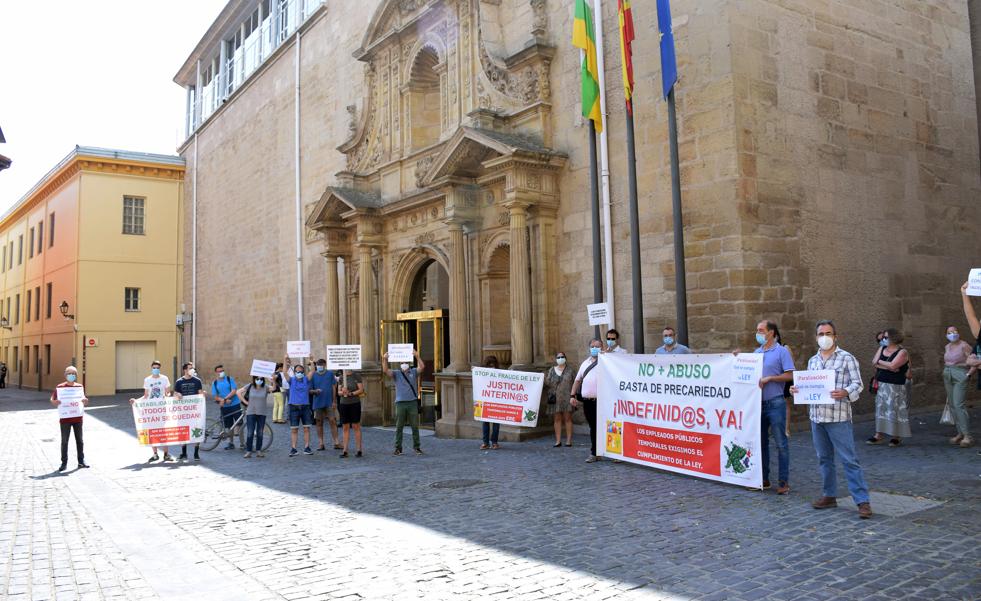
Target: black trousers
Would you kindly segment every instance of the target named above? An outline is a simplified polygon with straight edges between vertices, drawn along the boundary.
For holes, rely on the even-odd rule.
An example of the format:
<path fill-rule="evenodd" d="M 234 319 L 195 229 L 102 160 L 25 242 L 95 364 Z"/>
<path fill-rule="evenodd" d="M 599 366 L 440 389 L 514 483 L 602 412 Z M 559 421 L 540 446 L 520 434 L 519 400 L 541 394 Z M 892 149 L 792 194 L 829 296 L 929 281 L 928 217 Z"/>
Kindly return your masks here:
<path fill-rule="evenodd" d="M 594 456 L 596 455 L 596 433 L 597 411 L 597 403 L 596 399 L 584 398 L 582 400 L 585 416 L 589 426 L 590 436 L 590 447 L 591 451 L 590 454 Z"/>
<path fill-rule="evenodd" d="M 61 423 L 61 460 L 62 464 L 67 464 L 68 454 L 68 446 L 70 433 L 74 429 L 74 434 L 76 446 L 76 451 L 78 462 L 83 464 L 84 460 L 82 422 L 76 423 Z"/>

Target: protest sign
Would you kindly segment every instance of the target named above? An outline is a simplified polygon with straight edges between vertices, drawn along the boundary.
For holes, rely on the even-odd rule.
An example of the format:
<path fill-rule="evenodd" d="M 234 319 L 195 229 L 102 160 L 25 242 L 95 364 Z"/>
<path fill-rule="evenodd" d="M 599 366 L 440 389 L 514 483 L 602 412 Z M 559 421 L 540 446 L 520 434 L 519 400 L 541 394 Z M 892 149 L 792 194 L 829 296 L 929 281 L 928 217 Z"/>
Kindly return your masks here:
<path fill-rule="evenodd" d="M 327 370 L 339 370 L 344 369 L 357 370 L 361 370 L 361 362 L 362 350 L 360 345 L 327 345 L 326 350 Z"/>
<path fill-rule="evenodd" d="M 271 378 L 275 371 L 275 362 L 266 361 L 254 359 L 251 366 L 250 375 L 265 378 Z"/>
<path fill-rule="evenodd" d="M 587 310 L 590 326 L 604 325 L 609 324 L 609 307 L 608 303 L 587 304 Z"/>
<path fill-rule="evenodd" d="M 287 341 L 287 356 L 291 358 L 303 358 L 310 357 L 311 347 L 310 341 Z"/>
<path fill-rule="evenodd" d="M 388 344 L 388 361 L 392 363 L 411 362 L 414 360 L 414 349 L 413 344 L 409 343 L 410 344 Z"/>
<path fill-rule="evenodd" d="M 602 456 L 713 480 L 750 487 L 763 486 L 760 459 L 760 427 L 761 393 L 758 383 L 762 373 L 762 355 L 632 355 L 624 353 L 605 353 L 599 356 L 597 415 L 597 453 Z M 754 365 L 744 378 L 735 377 L 737 361 L 740 366 Z"/>
<path fill-rule="evenodd" d="M 831 404 L 835 402 L 830 395 L 835 386 L 835 369 L 826 370 L 794 371 L 793 376 L 793 383 L 799 390 L 794 396 L 794 404 Z"/>
<path fill-rule="evenodd" d="M 472 371 L 474 414 L 474 420 L 479 421 L 514 425 L 526 427 L 536 427 L 538 419 L 544 378 L 544 374 L 535 372 L 526 372 L 474 367 Z"/>
<path fill-rule="evenodd" d="M 84 416 L 84 405 L 82 401 L 85 397 L 83 386 L 74 386 L 72 387 L 66 387 L 56 388 L 57 399 L 60 403 L 58 406 L 58 415 L 59 419 L 66 419 L 80 417 Z"/>
<path fill-rule="evenodd" d="M 135 401 L 132 406 L 138 441 L 141 445 L 161 446 L 178 444 L 199 443 L 204 440 L 206 411 L 204 395 L 187 395 L 180 400 L 170 397 L 150 399 L 142 398 Z"/>
<path fill-rule="evenodd" d="M 968 287 L 966 293 L 970 296 L 981 296 L 981 268 L 975 268 L 970 270 L 968 278 Z"/>

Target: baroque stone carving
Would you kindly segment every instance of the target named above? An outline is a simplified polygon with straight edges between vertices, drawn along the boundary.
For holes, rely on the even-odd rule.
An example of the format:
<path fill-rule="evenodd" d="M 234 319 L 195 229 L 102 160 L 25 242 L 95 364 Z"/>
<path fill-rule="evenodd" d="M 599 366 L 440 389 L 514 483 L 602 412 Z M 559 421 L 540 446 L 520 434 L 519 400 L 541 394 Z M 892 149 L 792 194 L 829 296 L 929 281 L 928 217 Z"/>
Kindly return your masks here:
<path fill-rule="evenodd" d="M 422 158 L 417 161 L 415 169 L 415 179 L 416 187 L 421 188 L 425 179 L 431 168 L 435 159 L 435 155 L 429 155 Z"/>
<path fill-rule="evenodd" d="M 418 235 L 414 240 L 416 246 L 422 246 L 428 244 L 433 244 L 435 241 L 435 234 L 431 231 Z"/>
<path fill-rule="evenodd" d="M 545 6 L 545 0 L 530 0 L 530 5 L 532 9 L 533 20 L 531 34 L 535 37 L 544 37 L 547 31 L 548 17 Z"/>

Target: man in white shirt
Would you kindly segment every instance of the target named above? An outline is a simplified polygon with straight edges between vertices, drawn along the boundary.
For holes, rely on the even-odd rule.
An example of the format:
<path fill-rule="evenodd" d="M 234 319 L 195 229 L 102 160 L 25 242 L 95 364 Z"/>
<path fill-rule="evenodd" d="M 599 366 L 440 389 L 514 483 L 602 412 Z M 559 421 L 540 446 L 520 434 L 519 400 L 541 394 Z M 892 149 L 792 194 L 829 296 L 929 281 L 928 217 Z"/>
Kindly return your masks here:
<path fill-rule="evenodd" d="M 596 453 L 596 401 L 598 390 L 598 373 L 596 369 L 599 355 L 602 349 L 602 343 L 598 338 L 590 341 L 590 356 L 581 364 L 574 383 L 570 400 L 571 406 L 576 407 L 581 402 L 583 406 L 585 415 L 590 428 L 590 455 L 587 459 L 586 463 L 592 463 L 598 460 Z"/>
<path fill-rule="evenodd" d="M 171 383 L 166 375 L 161 374 L 161 362 L 154 360 L 151 365 L 151 375 L 147 376 L 144 381 L 144 395 L 139 398 L 148 399 L 155 399 L 170 396 L 171 390 Z M 158 450 L 157 447 L 151 447 L 153 454 L 147 463 L 151 463 L 159 460 Z M 164 447 L 164 461 L 173 461 L 172 457 L 169 453 L 169 447 Z M 131 406 L 137 399 L 130 399 Z"/>
<path fill-rule="evenodd" d="M 612 352 L 625 353 L 629 351 L 619 345 L 619 340 L 620 336 L 618 331 L 615 329 L 609 329 L 606 334 L 606 347 L 602 352 Z"/>

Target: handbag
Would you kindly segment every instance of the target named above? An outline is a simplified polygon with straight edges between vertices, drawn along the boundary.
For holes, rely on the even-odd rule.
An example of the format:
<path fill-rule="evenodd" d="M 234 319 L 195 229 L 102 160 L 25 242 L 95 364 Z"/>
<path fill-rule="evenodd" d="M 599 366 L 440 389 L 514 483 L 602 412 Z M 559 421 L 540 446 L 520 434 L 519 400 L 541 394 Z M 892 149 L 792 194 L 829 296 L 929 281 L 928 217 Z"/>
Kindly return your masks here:
<path fill-rule="evenodd" d="M 945 404 L 945 406 L 940 419 L 940 424 L 950 425 L 954 425 L 954 422 L 950 408 L 949 399 Z"/>
<path fill-rule="evenodd" d="M 879 384 L 877 377 L 873 375 L 870 380 L 868 386 L 868 392 L 873 395 L 876 395 L 878 390 Z"/>

